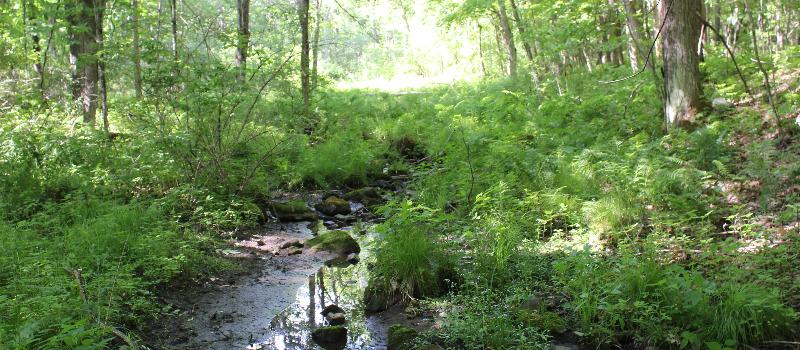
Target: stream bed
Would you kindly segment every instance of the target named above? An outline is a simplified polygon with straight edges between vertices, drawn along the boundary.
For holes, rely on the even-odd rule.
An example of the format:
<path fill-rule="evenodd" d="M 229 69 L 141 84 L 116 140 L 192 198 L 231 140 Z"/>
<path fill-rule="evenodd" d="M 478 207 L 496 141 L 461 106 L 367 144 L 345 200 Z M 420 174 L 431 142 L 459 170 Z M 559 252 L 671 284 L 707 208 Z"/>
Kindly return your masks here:
<path fill-rule="evenodd" d="M 336 305 L 343 309 L 346 318 L 347 344 L 336 349 L 387 349 L 387 330 L 391 324 L 401 323 L 421 329 L 426 320 L 407 318 L 399 306 L 371 316 L 364 315 L 363 294 L 369 278 L 367 263 L 342 263 L 342 257 L 309 249 L 295 249 L 296 243 L 314 237 L 316 224 L 308 222 L 292 223 L 273 223 L 236 241 L 234 248 L 227 252 L 235 258 L 248 260 L 251 265 L 244 274 L 181 294 L 180 298 L 170 301 L 187 315 L 178 335 L 168 344 L 175 349 L 323 349 L 312 340 L 312 330 L 328 325 L 321 312 L 327 305 Z M 370 255 L 370 241 L 375 238 L 366 224 L 367 228 L 341 227 L 360 243 L 361 251 L 357 260 L 365 261 Z M 327 267 L 334 258 L 341 263 Z"/>

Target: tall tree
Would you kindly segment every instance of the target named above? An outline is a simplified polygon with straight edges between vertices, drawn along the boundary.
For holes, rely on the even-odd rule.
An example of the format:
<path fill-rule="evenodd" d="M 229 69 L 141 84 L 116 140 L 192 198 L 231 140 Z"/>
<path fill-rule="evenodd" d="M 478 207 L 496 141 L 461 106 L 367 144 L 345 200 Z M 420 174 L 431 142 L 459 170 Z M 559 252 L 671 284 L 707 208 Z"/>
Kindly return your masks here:
<path fill-rule="evenodd" d="M 520 12 L 515 0 L 510 0 L 513 18 L 517 25 L 517 29 L 520 36 L 520 40 L 522 41 L 526 56 L 529 61 L 533 61 L 533 51 L 529 41 L 525 34 L 526 30 L 526 26 L 521 17 Z"/>
<path fill-rule="evenodd" d="M 102 9 L 104 5 L 104 0 L 72 0 L 67 3 L 70 14 L 69 19 L 69 31 L 71 40 L 69 49 L 70 53 L 70 61 L 72 65 L 73 95 L 80 103 L 84 122 L 93 126 L 96 120 L 97 101 L 98 97 L 97 90 L 99 70 L 98 55 L 99 48 L 97 34 L 103 31 L 98 28 L 98 19 L 102 17 Z"/>
<path fill-rule="evenodd" d="M 98 50 L 96 59 L 98 67 L 98 78 L 100 85 L 100 99 L 101 115 L 103 123 L 103 128 L 107 133 L 109 130 L 108 107 L 108 95 L 106 71 L 104 53 L 104 27 L 103 23 L 105 6 L 100 6 L 99 8 L 95 8 L 94 12 L 95 24 L 96 22 L 94 36 L 95 44 Z M 95 0 L 95 4 L 100 1 Z"/>
<path fill-rule="evenodd" d="M 691 122 L 695 115 L 703 108 L 701 77 L 699 69 L 700 58 L 697 49 L 697 45 L 700 39 L 702 20 L 700 16 L 703 12 L 703 2 L 691 0 L 661 0 L 658 6 L 659 17 L 662 26 L 661 35 L 662 39 L 661 43 L 664 62 L 665 96 L 665 116 L 668 127 L 685 125 Z"/>
<path fill-rule="evenodd" d="M 38 79 L 39 93 L 43 101 L 46 93 L 43 88 L 44 84 L 44 68 L 42 62 L 42 50 L 39 33 L 36 28 L 36 23 L 39 19 L 38 16 L 37 5 L 35 1 L 28 0 L 26 4 L 27 16 L 28 23 L 26 27 L 30 29 L 33 53 L 35 60 L 33 66 Z"/>
<path fill-rule="evenodd" d="M 321 17 L 321 7 L 320 0 L 315 0 L 315 15 L 312 51 L 311 85 L 311 89 L 312 91 L 316 89 L 318 82 L 318 72 L 319 50 L 320 33 Z"/>
<path fill-rule="evenodd" d="M 304 116 L 308 119 L 310 112 L 310 64 L 309 23 L 309 0 L 297 0 L 298 14 L 301 32 L 301 65 L 300 69 L 301 77 L 301 85 L 303 101 Z"/>
<path fill-rule="evenodd" d="M 508 16 L 506 8 L 505 0 L 498 0 L 497 3 L 496 13 L 500 26 L 501 31 L 500 32 L 503 45 L 506 50 L 507 54 L 508 74 L 514 77 L 517 73 L 517 65 L 518 63 L 517 52 L 514 41 L 514 36 Z"/>
<path fill-rule="evenodd" d="M 638 17 L 641 7 L 639 0 L 622 0 L 626 19 L 626 23 L 631 43 L 630 42 L 631 50 L 630 55 L 631 65 L 633 70 L 639 70 L 640 64 L 648 64 L 644 61 L 646 53 L 643 47 L 643 43 L 641 35 L 642 31 L 642 24 Z"/>
<path fill-rule="evenodd" d="M 135 96 L 140 99 L 143 95 L 142 88 L 141 61 L 141 52 L 139 34 L 139 11 L 138 0 L 131 0 L 132 22 L 132 36 L 133 58 L 134 68 L 133 66 L 134 84 Z"/>
<path fill-rule="evenodd" d="M 175 73 L 176 77 L 179 74 L 178 65 L 179 60 L 178 45 L 177 8 L 177 0 L 170 0 L 171 18 L 171 32 L 172 34 L 171 47 L 173 54 L 173 63 L 175 66 Z"/>
<path fill-rule="evenodd" d="M 248 50 L 250 36 L 249 23 L 249 14 L 250 0 L 237 0 L 238 27 L 236 52 L 235 56 L 236 60 L 236 64 L 240 69 L 240 78 L 244 80 L 246 69 L 246 65 Z"/>

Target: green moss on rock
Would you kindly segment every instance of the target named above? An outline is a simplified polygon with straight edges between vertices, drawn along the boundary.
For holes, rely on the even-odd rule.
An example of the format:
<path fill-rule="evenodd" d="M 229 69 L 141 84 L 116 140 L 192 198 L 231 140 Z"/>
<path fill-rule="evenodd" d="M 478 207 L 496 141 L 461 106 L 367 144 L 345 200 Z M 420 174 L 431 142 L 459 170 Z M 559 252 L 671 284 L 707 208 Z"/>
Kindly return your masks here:
<path fill-rule="evenodd" d="M 275 216 L 282 221 L 312 221 L 318 219 L 317 215 L 308 207 L 304 201 L 300 200 L 291 200 L 287 202 L 274 202 L 270 203 L 270 208 Z"/>
<path fill-rule="evenodd" d="M 345 231 L 338 230 L 325 233 L 311 239 L 306 242 L 306 247 L 319 251 L 325 251 L 340 255 L 346 255 L 360 252 L 360 247 L 356 241 Z"/>
<path fill-rule="evenodd" d="M 332 216 L 339 215 L 345 215 L 350 214 L 351 210 L 349 202 L 338 197 L 334 196 L 329 196 L 322 202 L 316 205 L 315 208 L 322 213 L 326 215 Z"/>
<path fill-rule="evenodd" d="M 329 326 L 325 327 L 321 327 L 312 331 L 312 338 L 317 344 L 326 349 L 343 349 L 347 342 L 347 329 L 342 326 Z"/>
<path fill-rule="evenodd" d="M 396 324 L 389 327 L 388 332 L 388 341 L 387 350 L 412 350 L 414 341 L 418 334 L 416 330 L 404 325 Z"/>

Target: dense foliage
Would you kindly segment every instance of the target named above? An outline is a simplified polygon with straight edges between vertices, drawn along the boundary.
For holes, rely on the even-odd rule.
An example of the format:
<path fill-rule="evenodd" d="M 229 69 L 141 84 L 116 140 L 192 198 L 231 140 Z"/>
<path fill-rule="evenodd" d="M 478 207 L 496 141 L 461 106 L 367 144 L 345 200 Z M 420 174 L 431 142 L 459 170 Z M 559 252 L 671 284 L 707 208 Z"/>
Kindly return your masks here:
<path fill-rule="evenodd" d="M 439 328 L 417 339 L 456 349 L 544 349 L 563 338 L 595 348 L 634 347 L 717 349 L 796 343 L 800 306 L 800 146 L 797 142 L 799 5 L 794 1 L 707 1 L 706 17 L 725 38 L 703 40 L 701 69 L 706 100 L 719 102 L 701 111 L 690 126 L 665 130 L 658 62 L 650 74 L 644 63 L 657 57 L 655 1 L 356 1 L 314 2 L 311 12 L 311 44 L 298 27 L 297 7 L 288 2 L 252 1 L 252 29 L 241 30 L 240 9 L 213 1 L 0 1 L 0 338 L 1 349 L 117 349 L 126 339 L 141 340 L 156 319 L 175 312 L 158 297 L 161 293 L 237 267 L 224 258 L 228 238 L 266 221 L 265 204 L 275 192 L 360 188 L 392 175 L 409 176 L 407 186 L 376 212 L 381 214 L 372 279 L 395 290 L 414 307 L 437 310 Z M 96 64 L 95 89 L 79 76 Z M 243 43 L 249 54 L 246 65 L 238 55 Z"/>

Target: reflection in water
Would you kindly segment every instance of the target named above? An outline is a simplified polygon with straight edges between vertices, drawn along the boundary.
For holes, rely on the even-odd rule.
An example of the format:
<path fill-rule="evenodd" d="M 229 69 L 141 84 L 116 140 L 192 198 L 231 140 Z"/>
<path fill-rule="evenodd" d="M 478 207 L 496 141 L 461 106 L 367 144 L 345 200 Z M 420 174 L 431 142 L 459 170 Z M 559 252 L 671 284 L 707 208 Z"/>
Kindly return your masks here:
<path fill-rule="evenodd" d="M 368 279 L 366 264 L 358 264 L 345 267 L 323 267 L 316 274 L 309 276 L 308 285 L 299 289 L 295 303 L 273 319 L 271 326 L 271 335 L 257 343 L 265 349 L 271 348 L 288 350 L 301 349 L 321 349 L 311 338 L 311 332 L 316 328 L 328 325 L 320 313 L 326 305 L 335 304 L 345 310 L 347 320 L 348 338 L 347 349 L 385 349 L 385 336 L 387 325 L 376 318 L 372 319 L 366 318 L 363 311 L 362 295 Z"/>
<path fill-rule="evenodd" d="M 294 303 L 275 317 L 271 322 L 269 335 L 254 345 L 261 345 L 263 349 L 280 349 L 287 350 L 310 349 L 322 349 L 312 339 L 311 334 L 314 329 L 329 325 L 320 312 L 328 305 L 335 304 L 343 309 L 346 317 L 347 341 L 346 349 L 386 349 L 387 323 L 379 317 L 365 317 L 362 297 L 368 281 L 369 273 L 365 263 L 340 266 L 343 261 L 342 256 L 334 266 L 323 267 L 309 277 L 307 285 L 299 289 Z M 364 261 L 368 260 L 374 236 L 369 232 L 365 235 L 359 235 L 354 232 L 353 237 L 359 240 L 362 250 L 360 258 Z"/>

